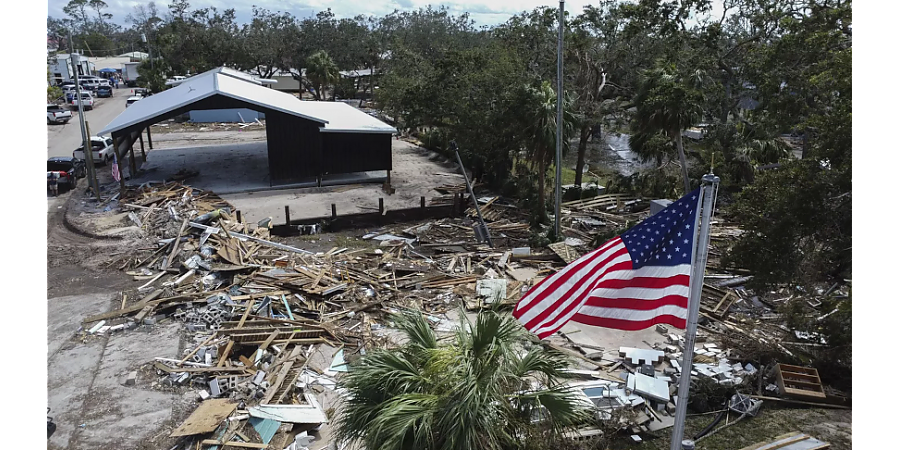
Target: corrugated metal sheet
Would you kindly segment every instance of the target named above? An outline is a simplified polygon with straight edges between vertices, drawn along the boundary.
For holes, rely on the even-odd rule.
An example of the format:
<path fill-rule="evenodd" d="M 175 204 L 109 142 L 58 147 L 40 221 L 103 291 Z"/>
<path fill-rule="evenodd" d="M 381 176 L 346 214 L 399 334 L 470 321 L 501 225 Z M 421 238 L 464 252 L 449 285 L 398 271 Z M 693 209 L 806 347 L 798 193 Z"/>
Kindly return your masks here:
<path fill-rule="evenodd" d="M 322 133 L 322 144 L 326 157 L 323 162 L 323 169 L 325 174 L 331 174 L 348 173 L 392 169 L 391 134 L 336 133 Z"/>
<path fill-rule="evenodd" d="M 250 417 L 249 422 L 259 434 L 264 444 L 269 444 L 269 443 L 276 433 L 282 422 L 270 419 L 265 419 L 254 417 Z"/>

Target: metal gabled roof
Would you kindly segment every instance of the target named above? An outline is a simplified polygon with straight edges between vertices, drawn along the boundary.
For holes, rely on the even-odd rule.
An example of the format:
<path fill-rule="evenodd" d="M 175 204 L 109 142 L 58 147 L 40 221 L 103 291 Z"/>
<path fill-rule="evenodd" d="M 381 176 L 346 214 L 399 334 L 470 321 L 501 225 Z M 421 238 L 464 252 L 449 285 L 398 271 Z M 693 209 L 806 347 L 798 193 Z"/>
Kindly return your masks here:
<path fill-rule="evenodd" d="M 178 86 L 144 98 L 132 104 L 97 134 L 107 134 L 122 130 L 215 95 L 220 95 L 323 124 L 322 132 L 348 132 L 395 133 L 397 130 L 381 121 L 351 106 L 336 102 L 318 102 L 302 101 L 291 94 L 261 86 L 254 81 L 251 76 L 228 68 L 220 67 L 186 79 Z"/>

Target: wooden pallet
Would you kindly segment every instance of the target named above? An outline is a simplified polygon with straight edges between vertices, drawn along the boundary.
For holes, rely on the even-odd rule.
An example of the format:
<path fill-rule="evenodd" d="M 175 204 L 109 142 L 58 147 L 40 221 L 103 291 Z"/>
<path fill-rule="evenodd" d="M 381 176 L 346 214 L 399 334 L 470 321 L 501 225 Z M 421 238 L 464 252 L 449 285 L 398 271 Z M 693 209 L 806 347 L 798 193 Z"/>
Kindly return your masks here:
<path fill-rule="evenodd" d="M 758 443 L 739 450 L 819 450 L 830 448 L 830 444 L 816 439 L 803 433 L 797 432 L 792 432 L 777 437 L 769 441 Z"/>
<path fill-rule="evenodd" d="M 778 387 L 781 393 L 790 397 L 805 399 L 825 399 L 826 395 L 820 379 L 816 369 L 812 368 L 782 364 L 776 365 L 776 378 Z"/>

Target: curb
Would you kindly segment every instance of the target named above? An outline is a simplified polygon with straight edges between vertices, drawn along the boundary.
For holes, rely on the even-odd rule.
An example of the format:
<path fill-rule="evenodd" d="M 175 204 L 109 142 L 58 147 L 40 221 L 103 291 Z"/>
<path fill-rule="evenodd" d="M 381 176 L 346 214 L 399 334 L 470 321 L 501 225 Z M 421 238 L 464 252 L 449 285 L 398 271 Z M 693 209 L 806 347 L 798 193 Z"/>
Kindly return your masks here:
<path fill-rule="evenodd" d="M 70 203 L 74 201 L 74 195 L 78 192 L 72 192 L 72 194 L 66 202 L 64 206 L 63 219 L 63 224 L 67 230 L 76 234 L 94 239 L 103 240 L 121 240 L 124 238 L 119 236 L 107 236 L 98 234 L 86 229 L 84 229 L 78 225 L 72 220 L 70 219 L 69 212 Z"/>

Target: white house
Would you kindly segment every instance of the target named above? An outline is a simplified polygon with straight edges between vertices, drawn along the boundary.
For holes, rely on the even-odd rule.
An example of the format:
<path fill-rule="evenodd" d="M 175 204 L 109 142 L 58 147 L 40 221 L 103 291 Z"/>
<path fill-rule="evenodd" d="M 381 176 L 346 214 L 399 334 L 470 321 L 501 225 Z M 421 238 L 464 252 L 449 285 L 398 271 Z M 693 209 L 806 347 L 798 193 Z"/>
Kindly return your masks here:
<path fill-rule="evenodd" d="M 68 81 L 72 81 L 76 70 L 79 76 L 94 75 L 92 68 L 93 65 L 89 62 L 87 58 L 77 54 L 59 54 L 57 55 L 48 57 L 48 64 L 51 80 L 54 85 L 59 85 L 64 82 Z"/>

